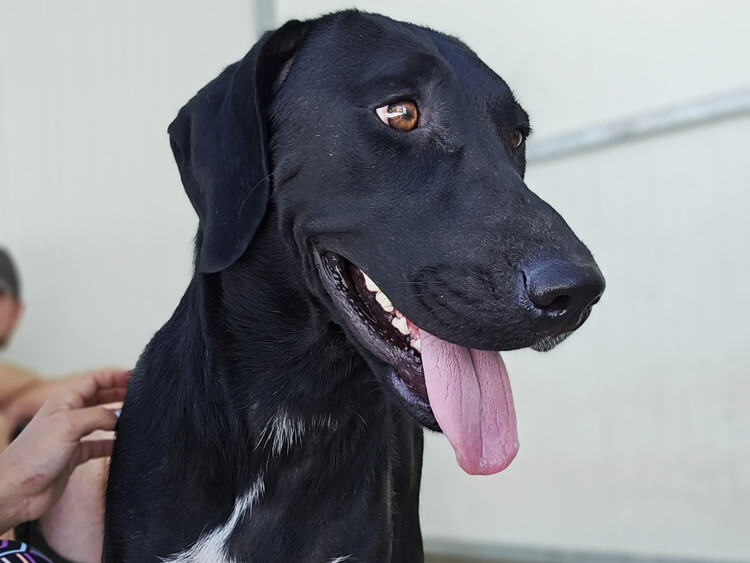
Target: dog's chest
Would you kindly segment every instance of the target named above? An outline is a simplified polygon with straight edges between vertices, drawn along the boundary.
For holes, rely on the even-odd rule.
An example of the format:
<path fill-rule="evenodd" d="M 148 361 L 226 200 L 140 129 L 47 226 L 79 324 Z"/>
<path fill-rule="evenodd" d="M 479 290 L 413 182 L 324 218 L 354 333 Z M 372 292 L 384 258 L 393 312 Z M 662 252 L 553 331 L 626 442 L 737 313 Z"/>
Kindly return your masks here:
<path fill-rule="evenodd" d="M 253 507 L 259 500 L 263 493 L 263 483 L 259 478 L 248 493 L 236 499 L 232 513 L 227 521 L 204 534 L 190 547 L 174 555 L 161 560 L 165 563 L 244 563 L 245 558 L 235 558 L 230 555 L 230 539 L 233 533 L 238 530 L 238 524 L 245 519 L 252 518 Z M 358 561 L 352 554 L 335 556 L 325 556 L 320 559 L 321 563 L 341 563 Z"/>
<path fill-rule="evenodd" d="M 206 563 L 210 562 L 223 563 L 235 563 L 235 560 L 228 555 L 228 541 L 241 519 L 251 517 L 253 506 L 258 502 L 264 491 L 264 485 L 262 479 L 258 478 L 248 492 L 235 500 L 234 507 L 230 516 L 226 522 L 205 533 L 190 547 L 164 560 L 165 563 Z"/>

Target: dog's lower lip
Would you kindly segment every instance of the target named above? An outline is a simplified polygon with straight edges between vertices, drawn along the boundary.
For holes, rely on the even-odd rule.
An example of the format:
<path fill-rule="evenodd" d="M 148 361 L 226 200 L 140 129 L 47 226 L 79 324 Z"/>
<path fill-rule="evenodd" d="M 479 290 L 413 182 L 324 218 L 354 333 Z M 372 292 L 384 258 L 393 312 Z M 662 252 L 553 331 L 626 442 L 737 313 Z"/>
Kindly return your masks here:
<path fill-rule="evenodd" d="M 357 266 L 339 255 L 329 252 L 318 252 L 317 256 L 319 268 L 327 291 L 339 309 L 343 312 L 357 336 L 357 340 L 379 359 L 390 366 L 390 384 L 401 397 L 413 415 L 424 425 L 436 429 L 437 425 L 430 408 L 419 349 L 419 331 L 384 296 L 376 295 L 380 290 Z M 390 306 L 391 311 L 383 307 L 384 302 Z"/>
<path fill-rule="evenodd" d="M 423 425 L 438 432 L 440 429 L 428 400 L 411 390 L 401 377 L 397 374 L 395 370 L 391 370 L 389 374 L 392 386 L 398 391 L 402 398 L 409 406 L 412 411 L 413 416 Z"/>

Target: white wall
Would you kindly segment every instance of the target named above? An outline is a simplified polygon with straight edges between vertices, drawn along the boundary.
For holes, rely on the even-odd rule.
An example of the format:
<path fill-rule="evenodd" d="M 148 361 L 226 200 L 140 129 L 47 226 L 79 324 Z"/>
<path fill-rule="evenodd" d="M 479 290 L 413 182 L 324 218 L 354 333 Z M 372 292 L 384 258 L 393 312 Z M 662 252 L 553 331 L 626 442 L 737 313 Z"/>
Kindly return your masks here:
<path fill-rule="evenodd" d="M 522 450 L 508 471 L 486 479 L 462 474 L 445 439 L 428 438 L 422 496 L 424 535 L 433 538 L 744 560 L 750 559 L 750 363 L 746 351 L 745 288 L 750 287 L 747 249 L 750 170 L 746 161 L 750 119 L 744 118 L 529 168 L 528 184 L 559 209 L 594 252 L 609 282 L 604 299 L 578 334 L 549 355 L 523 352 L 506 355 L 515 394 Z M 195 218 L 181 190 L 164 131 L 177 109 L 201 85 L 248 49 L 254 30 L 251 4 L 166 3 L 7 3 L 0 4 L 0 240 L 16 251 L 25 275 L 30 314 L 7 357 L 55 373 L 99 363 L 131 364 L 142 346 L 173 309 L 188 277 Z M 537 139 L 613 119 L 750 85 L 750 3 L 739 1 L 511 1 L 449 3 L 381 0 L 357 2 L 357 7 L 428 25 L 460 36 L 510 83 L 531 115 Z M 276 1 L 277 22 L 350 6 L 342 1 Z"/>
<path fill-rule="evenodd" d="M 93 0 L 73 2 L 19 2 L 0 0 L 0 242 L 12 250 L 19 262 L 28 306 L 26 318 L 5 358 L 25 364 L 52 376 L 103 364 L 131 366 L 150 337 L 171 314 L 191 275 L 192 241 L 198 222 L 181 186 L 165 130 L 183 103 L 223 68 L 243 56 L 255 39 L 254 6 L 243 0 L 223 1 L 220 8 L 199 0 L 104 2 Z"/>

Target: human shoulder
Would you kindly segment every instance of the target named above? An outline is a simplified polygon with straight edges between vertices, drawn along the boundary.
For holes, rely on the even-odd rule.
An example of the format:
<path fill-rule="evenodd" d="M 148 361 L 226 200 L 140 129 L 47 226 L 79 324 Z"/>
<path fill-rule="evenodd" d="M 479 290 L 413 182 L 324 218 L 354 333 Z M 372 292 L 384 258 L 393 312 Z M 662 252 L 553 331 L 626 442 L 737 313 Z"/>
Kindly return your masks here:
<path fill-rule="evenodd" d="M 26 368 L 5 362 L 0 362 L 0 408 L 14 397 L 23 392 L 33 387 L 42 383 L 42 379 L 39 374 Z"/>

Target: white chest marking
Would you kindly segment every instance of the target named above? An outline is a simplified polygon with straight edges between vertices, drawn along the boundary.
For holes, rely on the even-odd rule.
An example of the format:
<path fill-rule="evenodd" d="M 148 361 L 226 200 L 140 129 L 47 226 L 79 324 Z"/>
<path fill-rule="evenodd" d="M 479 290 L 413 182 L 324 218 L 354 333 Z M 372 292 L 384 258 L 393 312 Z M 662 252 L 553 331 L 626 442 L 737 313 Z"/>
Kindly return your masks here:
<path fill-rule="evenodd" d="M 305 430 L 305 426 L 303 420 L 299 418 L 294 418 L 282 410 L 271 418 L 261 433 L 261 442 L 272 443 L 272 451 L 277 455 L 281 453 L 285 448 L 289 449 L 299 440 L 303 437 Z"/>
<path fill-rule="evenodd" d="M 225 523 L 202 535 L 193 546 L 181 552 L 163 559 L 163 563 L 235 563 L 234 559 L 229 557 L 226 544 L 234 529 L 241 518 L 249 514 L 253 506 L 264 491 L 263 477 L 259 477 L 246 494 L 236 499 L 234 508 L 230 517 Z"/>
<path fill-rule="evenodd" d="M 262 430 L 256 448 L 270 445 L 273 453 L 278 455 L 285 451 L 289 451 L 296 444 L 301 443 L 308 428 L 323 429 L 332 432 L 336 430 L 337 425 L 332 419 L 330 415 L 318 415 L 307 421 L 299 417 L 294 417 L 284 410 L 279 410 L 266 424 Z"/>

